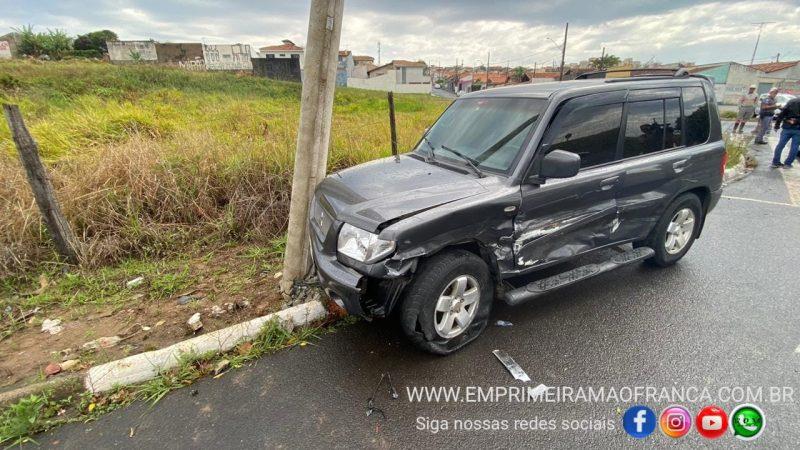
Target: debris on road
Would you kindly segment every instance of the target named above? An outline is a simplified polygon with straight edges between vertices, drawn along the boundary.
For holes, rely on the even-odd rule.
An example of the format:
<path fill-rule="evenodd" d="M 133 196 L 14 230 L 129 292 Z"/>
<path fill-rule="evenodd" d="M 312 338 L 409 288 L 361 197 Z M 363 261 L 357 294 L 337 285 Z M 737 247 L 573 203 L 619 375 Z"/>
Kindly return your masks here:
<path fill-rule="evenodd" d="M 62 370 L 61 366 L 58 364 L 54 363 L 50 363 L 45 367 L 44 372 L 47 376 L 52 376 L 57 374 L 61 372 Z"/>
<path fill-rule="evenodd" d="M 185 305 L 194 300 L 196 300 L 200 298 L 200 297 L 194 295 L 188 294 L 184 294 L 186 295 L 182 295 L 177 298 L 177 303 L 180 305 Z"/>
<path fill-rule="evenodd" d="M 515 379 L 525 382 L 530 382 L 531 380 L 529 376 L 525 372 L 514 360 L 513 358 L 503 351 L 497 349 L 492 352 L 497 358 L 506 368 L 511 374 Z"/>
<path fill-rule="evenodd" d="M 78 365 L 80 361 L 77 359 L 71 359 L 61 362 L 60 364 L 60 369 L 63 371 L 68 371 L 78 366 Z"/>
<path fill-rule="evenodd" d="M 513 323 L 508 321 L 501 320 L 497 320 L 495 324 L 496 326 L 501 327 L 509 327 L 513 326 Z"/>
<path fill-rule="evenodd" d="M 223 315 L 226 311 L 224 309 L 217 305 L 213 305 L 211 308 L 211 313 L 210 311 L 211 316 L 216 317 Z"/>
<path fill-rule="evenodd" d="M 385 379 L 388 386 L 390 395 L 393 400 L 400 398 L 393 384 L 389 373 L 382 373 L 380 378 L 371 396 L 368 398 L 367 403 L 366 416 L 368 417 L 376 413 L 380 414 L 386 420 L 386 415 L 382 409 L 376 407 L 374 403 L 375 396 Z"/>
<path fill-rule="evenodd" d="M 45 319 L 42 323 L 41 332 L 47 332 L 52 335 L 60 333 L 63 329 L 62 323 L 61 319 Z"/>
<path fill-rule="evenodd" d="M 200 318 L 200 313 L 195 313 L 188 319 L 187 324 L 191 330 L 195 332 L 199 330 L 203 327 L 203 324 Z"/>
<path fill-rule="evenodd" d="M 145 278 L 140 276 L 131 280 L 129 280 L 126 284 L 127 289 L 132 289 L 142 284 Z"/>
<path fill-rule="evenodd" d="M 214 376 L 217 377 L 224 373 L 230 366 L 230 361 L 226 359 L 223 359 L 217 363 L 214 369 Z"/>
<path fill-rule="evenodd" d="M 82 347 L 88 350 L 94 350 L 100 348 L 108 348 L 113 347 L 123 340 L 120 336 L 106 336 L 108 337 L 103 337 L 84 343 Z"/>

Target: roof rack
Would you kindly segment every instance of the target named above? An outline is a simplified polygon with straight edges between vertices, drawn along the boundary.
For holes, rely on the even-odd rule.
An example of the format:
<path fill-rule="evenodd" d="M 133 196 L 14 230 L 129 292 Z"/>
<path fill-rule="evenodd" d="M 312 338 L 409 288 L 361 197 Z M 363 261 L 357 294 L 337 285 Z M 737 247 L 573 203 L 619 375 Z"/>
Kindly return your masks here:
<path fill-rule="evenodd" d="M 713 84 L 713 80 L 706 76 L 701 74 L 691 74 L 686 68 L 668 69 L 650 68 L 652 69 L 617 69 L 602 71 L 588 72 L 577 76 L 575 80 L 596 79 L 605 79 L 606 83 L 633 81 L 641 81 L 680 78 L 700 78 L 708 81 Z M 620 73 L 622 72 L 632 73 L 630 77 L 607 78 L 607 73 Z"/>

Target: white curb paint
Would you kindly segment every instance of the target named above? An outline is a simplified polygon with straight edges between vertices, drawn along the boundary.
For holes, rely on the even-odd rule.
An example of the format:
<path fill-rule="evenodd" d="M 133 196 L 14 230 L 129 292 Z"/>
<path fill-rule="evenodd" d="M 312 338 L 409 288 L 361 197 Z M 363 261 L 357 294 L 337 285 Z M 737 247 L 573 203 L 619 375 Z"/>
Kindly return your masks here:
<path fill-rule="evenodd" d="M 292 307 L 284 310 L 189 339 L 164 348 L 127 357 L 91 368 L 86 375 L 84 382 L 86 389 L 93 393 L 108 391 L 118 386 L 140 383 L 155 378 L 159 373 L 177 366 L 185 355 L 203 355 L 211 352 L 216 353 L 229 351 L 241 342 L 251 340 L 257 336 L 268 321 L 276 319 L 283 323 L 290 320 L 295 327 L 303 326 L 328 315 L 325 308 L 318 300 Z"/>

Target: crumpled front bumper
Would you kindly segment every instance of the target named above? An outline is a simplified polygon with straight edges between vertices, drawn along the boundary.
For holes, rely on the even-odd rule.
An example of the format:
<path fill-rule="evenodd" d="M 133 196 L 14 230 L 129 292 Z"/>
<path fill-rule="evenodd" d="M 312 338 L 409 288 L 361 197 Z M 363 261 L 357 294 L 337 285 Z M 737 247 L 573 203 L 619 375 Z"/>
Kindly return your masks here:
<path fill-rule="evenodd" d="M 366 281 L 364 276 L 355 270 L 340 263 L 337 259 L 336 254 L 330 255 L 324 253 L 322 245 L 314 235 L 311 239 L 311 249 L 320 284 L 334 301 L 340 299 L 349 314 L 365 316 L 361 301 L 366 289 Z"/>

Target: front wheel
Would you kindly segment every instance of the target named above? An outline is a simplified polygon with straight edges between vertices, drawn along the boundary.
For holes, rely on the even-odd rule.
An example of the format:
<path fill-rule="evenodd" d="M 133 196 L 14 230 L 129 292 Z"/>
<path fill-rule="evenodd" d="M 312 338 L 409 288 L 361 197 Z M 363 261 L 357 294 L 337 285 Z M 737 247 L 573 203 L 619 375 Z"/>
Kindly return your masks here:
<path fill-rule="evenodd" d="M 436 255 L 421 264 L 416 273 L 416 277 L 408 287 L 401 308 L 401 325 L 406 336 L 419 348 L 435 354 L 446 355 L 456 351 L 478 337 L 488 323 L 494 291 L 491 276 L 487 266 L 481 258 L 464 250 L 449 250 Z"/>
<path fill-rule="evenodd" d="M 655 255 L 647 261 L 661 267 L 666 267 L 676 263 L 688 252 L 696 238 L 703 220 L 703 213 L 701 201 L 696 195 L 689 193 L 682 195 L 671 203 L 657 223 L 644 245 L 653 248 Z"/>

